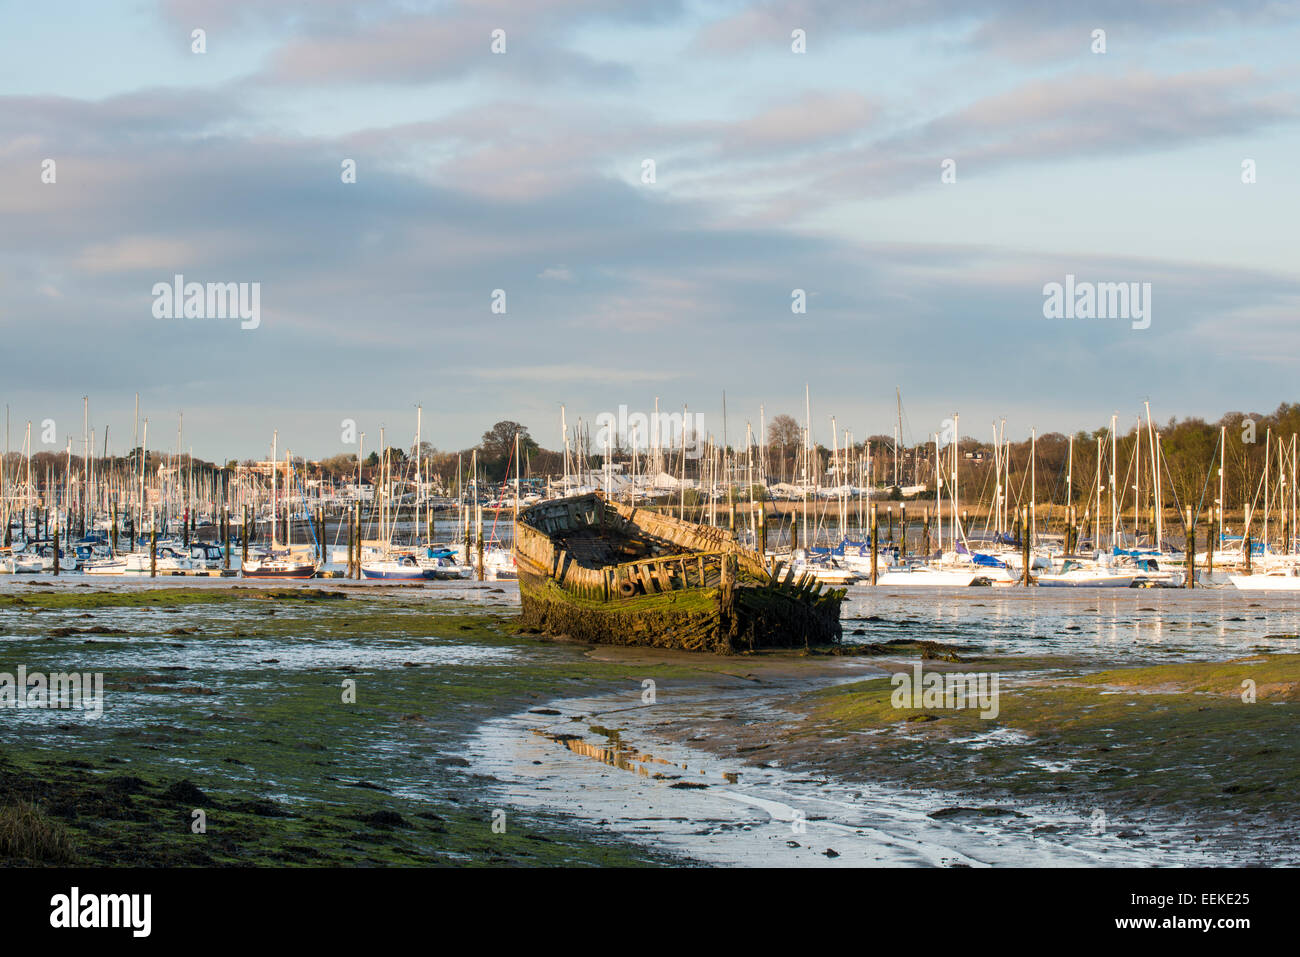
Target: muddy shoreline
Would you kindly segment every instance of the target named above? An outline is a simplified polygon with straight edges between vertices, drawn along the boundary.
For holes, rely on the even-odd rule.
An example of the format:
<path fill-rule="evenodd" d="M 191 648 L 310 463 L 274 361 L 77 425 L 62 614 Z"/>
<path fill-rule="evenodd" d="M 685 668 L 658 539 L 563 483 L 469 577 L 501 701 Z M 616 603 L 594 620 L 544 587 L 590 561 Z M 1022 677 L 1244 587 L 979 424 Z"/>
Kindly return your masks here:
<path fill-rule="evenodd" d="M 318 586 L 240 589 L 228 585 L 87 587 L 70 580 L 53 587 L 0 588 L 0 672 L 25 667 L 103 672 L 105 710 L 98 722 L 59 711 L 0 711 L 0 808 L 33 807 L 67 840 L 74 863 L 117 865 L 653 865 L 688 863 L 974 866 L 985 864 L 1295 864 L 1300 655 L 1291 654 L 1293 605 L 1261 605 L 1257 615 L 1223 616 L 1211 645 L 1195 641 L 1205 609 L 1118 603 L 1109 627 L 1157 618 L 1158 640 L 1149 644 L 1081 638 L 1061 624 L 1101 609 L 1036 605 L 1036 621 L 1060 639 L 1020 641 L 1026 629 L 985 596 L 960 596 L 958 630 L 944 601 L 910 604 L 910 622 L 877 614 L 888 596 L 859 598 L 838 653 L 768 652 L 722 658 L 650 649 L 592 646 L 518 633 L 513 587 L 474 583 L 386 589 Z M 919 664 L 928 671 L 1000 674 L 1002 707 L 993 721 L 967 711 L 895 708 L 890 678 Z M 66 863 L 11 850 L 3 864 Z M 1258 701 L 1242 703 L 1240 684 L 1254 680 Z M 347 681 L 356 683 L 355 703 L 339 700 Z M 207 831 L 194 833 L 194 812 L 202 810 Z"/>

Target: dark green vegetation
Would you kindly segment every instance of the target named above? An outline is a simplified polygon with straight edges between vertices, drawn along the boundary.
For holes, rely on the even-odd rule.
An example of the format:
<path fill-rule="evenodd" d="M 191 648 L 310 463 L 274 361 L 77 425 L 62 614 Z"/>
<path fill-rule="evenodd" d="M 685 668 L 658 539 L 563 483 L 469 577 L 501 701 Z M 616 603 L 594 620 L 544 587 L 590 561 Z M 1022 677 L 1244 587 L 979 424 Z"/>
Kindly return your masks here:
<path fill-rule="evenodd" d="M 338 600 L 348 597 L 345 591 L 314 588 L 257 588 L 237 586 L 219 587 L 144 587 L 115 591 L 89 590 L 91 585 L 80 583 L 72 588 L 58 588 L 38 579 L 22 593 L 0 594 L 0 609 L 76 609 L 166 607 L 234 603 L 244 601 L 280 601 L 303 602 Z"/>
<path fill-rule="evenodd" d="M 0 807 L 0 859 L 34 863 L 68 864 L 76 859 L 66 828 L 43 812 L 41 808 L 27 801 L 17 800 Z"/>
<path fill-rule="evenodd" d="M 620 664 L 582 660 L 582 649 L 513 636 L 513 611 L 484 586 L 472 600 L 438 600 L 433 592 L 342 598 L 314 589 L 162 588 L 110 593 L 76 589 L 31 589 L 0 605 L 0 634 L 11 636 L 0 642 L 0 671 L 103 671 L 106 715 L 97 722 L 73 711 L 0 711 L 0 862 L 144 865 L 634 864 L 655 862 L 655 854 L 562 819 L 508 810 L 505 833 L 492 831 L 494 783 L 472 775 L 460 752 L 478 722 L 581 689 L 640 691 L 639 677 Z M 342 703 L 344 680 L 356 682 L 356 704 Z M 192 833 L 197 810 L 206 817 L 206 833 Z M 655 675 L 674 673 L 666 664 Z"/>

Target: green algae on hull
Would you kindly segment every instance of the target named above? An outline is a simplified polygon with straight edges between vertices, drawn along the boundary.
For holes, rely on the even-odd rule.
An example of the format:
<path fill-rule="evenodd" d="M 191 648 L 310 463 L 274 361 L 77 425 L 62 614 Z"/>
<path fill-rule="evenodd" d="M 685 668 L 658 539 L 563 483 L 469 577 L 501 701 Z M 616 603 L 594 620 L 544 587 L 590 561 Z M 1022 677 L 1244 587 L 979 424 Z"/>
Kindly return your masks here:
<path fill-rule="evenodd" d="M 519 515 L 515 546 L 521 601 L 521 628 L 596 643 L 645 646 L 726 654 L 772 647 L 808 647 L 838 642 L 841 637 L 840 608 L 846 593 L 841 588 L 824 591 L 815 576 L 769 573 L 761 554 L 741 546 L 731 532 L 624 505 L 592 493 L 532 505 Z"/>

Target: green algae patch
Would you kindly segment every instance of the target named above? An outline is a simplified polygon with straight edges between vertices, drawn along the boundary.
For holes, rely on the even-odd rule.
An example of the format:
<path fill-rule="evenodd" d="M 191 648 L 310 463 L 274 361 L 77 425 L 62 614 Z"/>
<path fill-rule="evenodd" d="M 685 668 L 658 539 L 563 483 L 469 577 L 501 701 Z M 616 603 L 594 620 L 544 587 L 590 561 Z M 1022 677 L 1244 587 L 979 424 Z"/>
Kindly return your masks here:
<path fill-rule="evenodd" d="M 78 589 L 36 589 L 19 594 L 0 594 L 0 608 L 85 609 L 225 604 L 250 600 L 270 602 L 312 602 L 335 601 L 349 597 L 344 592 L 318 588 L 262 588 L 212 586 L 203 588 L 188 587 L 154 587 L 108 591 L 82 591 Z"/>
<path fill-rule="evenodd" d="M 1079 677 L 1079 683 L 1132 691 L 1159 694 L 1188 694 L 1219 695 L 1239 698 L 1248 691 L 1261 701 L 1300 702 L 1300 655 L 1278 655 L 1262 654 L 1215 663 L 1182 663 L 1130 669 L 1117 669 Z"/>
<path fill-rule="evenodd" d="M 449 865 L 570 866 L 574 865 L 633 866 L 657 862 L 657 856 L 600 835 L 559 828 L 530 816 L 509 816 L 505 830 L 494 831 L 491 809 L 453 794 L 434 802 L 404 799 L 363 781 L 355 782 L 349 801 L 299 800 L 289 802 L 222 785 L 200 787 L 193 780 L 136 768 L 124 773 L 118 765 L 81 759 L 21 760 L 0 756 L 0 864 L 45 865 L 64 864 L 132 866 L 428 866 Z M 14 839 L 8 838 L 10 819 L 22 829 Z"/>
<path fill-rule="evenodd" d="M 1300 655 L 1258 655 L 1221 662 L 1194 662 L 1088 672 L 1077 666 L 1044 671 L 1013 659 L 962 666 L 935 663 L 925 671 L 999 672 L 997 717 L 982 718 L 978 707 L 894 708 L 895 687 L 888 675 L 782 698 L 776 705 L 805 719 L 735 738 L 736 753 L 761 747 L 761 757 L 854 779 L 888 780 L 907 786 L 962 793 L 963 799 L 990 801 L 1018 799 L 1071 808 L 1085 818 L 1099 807 L 1117 821 L 1129 816 L 1187 827 L 1187 840 L 1212 840 L 1265 860 L 1267 841 L 1297 841 L 1300 810 Z M 899 673 L 912 666 L 899 662 Z"/>
<path fill-rule="evenodd" d="M 640 702 L 643 675 L 665 683 L 699 676 L 699 659 L 687 665 L 668 655 L 589 657 L 585 648 L 514 635 L 514 616 L 500 605 L 431 599 L 426 594 L 349 596 L 349 601 L 291 595 L 268 600 L 267 589 L 167 589 L 172 598 L 223 596 L 224 604 L 183 603 L 159 615 L 105 609 L 101 619 L 81 605 L 55 607 L 35 618 L 20 608 L 0 608 L 0 624 L 10 633 L 0 669 L 89 670 L 104 672 L 104 718 L 92 721 L 74 714 L 31 714 L 25 725 L 0 725 L 0 807 L 29 806 L 68 840 L 80 865 L 166 866 L 285 865 L 640 865 L 665 863 L 668 857 L 553 812 L 524 812 L 510 806 L 503 784 L 475 773 L 462 751 L 482 722 L 570 695 L 625 690 L 630 702 Z M 123 636 L 89 632 L 110 619 Z M 493 816 L 505 810 L 505 831 L 493 830 Z M 0 855 L 0 864 L 20 861 L 14 853 Z"/>

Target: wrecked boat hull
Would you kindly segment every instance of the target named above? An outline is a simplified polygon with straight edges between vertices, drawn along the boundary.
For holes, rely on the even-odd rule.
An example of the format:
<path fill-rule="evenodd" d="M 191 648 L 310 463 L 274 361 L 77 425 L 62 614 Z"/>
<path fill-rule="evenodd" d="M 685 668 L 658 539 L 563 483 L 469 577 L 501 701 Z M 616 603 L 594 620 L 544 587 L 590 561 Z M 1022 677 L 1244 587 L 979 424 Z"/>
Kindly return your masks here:
<path fill-rule="evenodd" d="M 801 647 L 838 642 L 841 637 L 840 610 L 844 589 L 827 589 L 810 576 L 798 576 L 778 565 L 769 572 L 758 553 L 740 546 L 729 531 L 691 523 L 644 509 L 613 502 L 596 493 L 541 503 L 521 511 L 515 544 L 522 606 L 521 625 L 524 629 L 598 643 L 648 646 L 728 654 L 769 647 Z"/>

